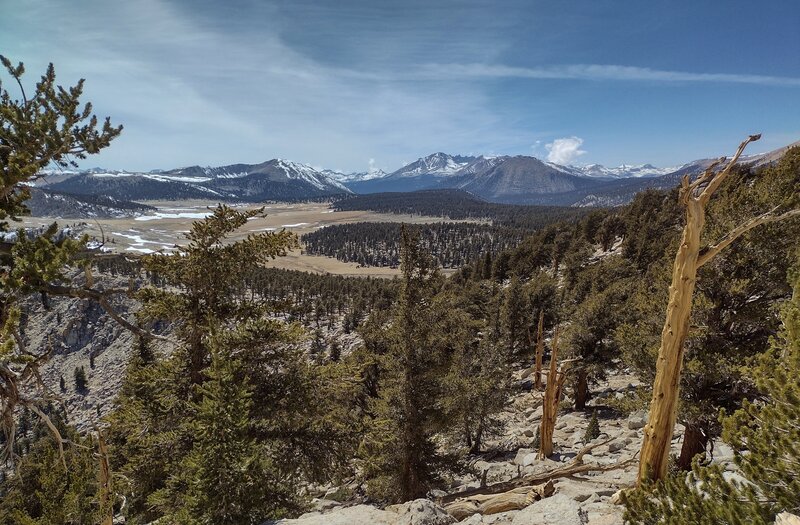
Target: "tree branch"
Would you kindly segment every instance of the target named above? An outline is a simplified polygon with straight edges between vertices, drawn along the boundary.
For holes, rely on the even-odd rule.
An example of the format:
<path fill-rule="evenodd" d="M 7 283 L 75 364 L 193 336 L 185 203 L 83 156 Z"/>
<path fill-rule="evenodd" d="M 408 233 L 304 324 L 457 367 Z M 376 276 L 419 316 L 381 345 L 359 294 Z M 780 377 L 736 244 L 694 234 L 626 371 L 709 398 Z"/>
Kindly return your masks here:
<path fill-rule="evenodd" d="M 60 459 L 63 467 L 67 472 L 67 467 L 65 459 L 63 443 L 65 442 L 60 433 L 47 414 L 43 413 L 34 403 L 23 402 L 22 404 L 38 415 L 41 420 L 45 423 L 53 435 L 57 443 L 59 450 Z"/>
<path fill-rule="evenodd" d="M 606 444 L 622 436 L 618 435 L 601 442 L 589 444 L 582 448 L 569 464 L 543 473 L 533 474 L 483 487 L 474 488 L 451 494 L 439 498 L 438 503 L 442 505 L 452 502 L 458 499 L 473 496 L 477 494 L 496 494 L 509 491 L 518 487 L 532 485 L 538 485 L 557 478 L 568 477 L 585 472 L 603 472 L 625 468 L 637 461 L 638 453 L 627 460 L 607 465 L 587 464 L 583 463 L 583 457 L 595 448 Z"/>
<path fill-rule="evenodd" d="M 42 290 L 52 295 L 94 300 L 118 323 L 135 334 L 148 339 L 153 339 L 172 343 L 172 339 L 154 334 L 131 323 L 122 317 L 111 305 L 108 301 L 109 296 L 118 294 L 129 295 L 131 291 L 122 288 L 105 290 L 101 291 L 88 288 L 77 288 L 48 284 L 42 285 Z"/>
<path fill-rule="evenodd" d="M 741 143 L 735 154 L 728 163 L 725 168 L 710 180 L 708 185 L 698 198 L 699 201 L 704 204 L 708 202 L 711 197 L 727 177 L 748 144 L 758 140 L 762 137 L 759 133 L 754 135 L 751 135 Z M 700 178 L 705 178 L 705 174 L 704 176 Z"/>
<path fill-rule="evenodd" d="M 708 262 L 729 245 L 742 235 L 752 229 L 762 224 L 780 221 L 791 217 L 800 215 L 800 209 L 795 209 L 776 216 L 773 210 L 757 217 L 737 227 L 730 232 L 717 243 L 707 247 L 702 251 L 698 258 L 697 264 L 698 268 L 702 266 Z"/>
<path fill-rule="evenodd" d="M 690 190 L 694 190 L 714 177 L 716 167 L 725 161 L 726 157 L 720 157 L 720 158 L 712 162 L 706 169 L 702 175 L 689 185 Z"/>

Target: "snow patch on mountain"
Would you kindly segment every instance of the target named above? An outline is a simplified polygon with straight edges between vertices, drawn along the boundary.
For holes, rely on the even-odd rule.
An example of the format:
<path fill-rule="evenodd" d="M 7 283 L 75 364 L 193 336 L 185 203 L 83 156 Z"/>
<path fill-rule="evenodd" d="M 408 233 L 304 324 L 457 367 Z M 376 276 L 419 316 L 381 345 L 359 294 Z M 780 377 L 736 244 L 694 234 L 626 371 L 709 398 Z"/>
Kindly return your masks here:
<path fill-rule="evenodd" d="M 440 152 L 423 157 L 412 163 L 399 169 L 390 175 L 393 177 L 414 177 L 422 175 L 447 176 L 456 175 L 476 160 L 476 157 L 453 156 Z"/>
<path fill-rule="evenodd" d="M 579 166 L 564 166 L 549 162 L 547 164 L 557 170 L 574 175 L 586 177 L 612 179 L 633 178 L 656 177 L 672 173 L 680 168 L 674 167 L 659 168 L 650 164 L 634 165 L 629 165 L 623 164 L 616 167 L 608 167 L 598 164 L 591 164 Z"/>

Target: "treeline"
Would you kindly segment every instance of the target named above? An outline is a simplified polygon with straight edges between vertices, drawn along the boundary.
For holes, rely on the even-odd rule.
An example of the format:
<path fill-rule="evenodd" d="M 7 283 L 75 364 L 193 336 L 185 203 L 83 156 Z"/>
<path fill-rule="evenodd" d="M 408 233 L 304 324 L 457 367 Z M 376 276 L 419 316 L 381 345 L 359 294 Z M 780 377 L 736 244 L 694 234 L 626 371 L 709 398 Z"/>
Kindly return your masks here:
<path fill-rule="evenodd" d="M 242 274 L 241 279 L 228 293 L 241 299 L 247 298 L 268 304 L 272 314 L 291 322 L 296 321 L 309 328 L 325 327 L 332 331 L 341 320 L 345 333 L 354 331 L 372 309 L 387 309 L 396 298 L 398 285 L 396 279 L 344 276 L 329 274 L 321 274 L 277 268 L 254 267 Z M 160 287 L 167 284 L 163 277 L 143 267 L 141 259 L 120 254 L 104 256 L 93 263 L 99 274 L 122 275 L 141 280 L 151 286 Z"/>
<path fill-rule="evenodd" d="M 390 192 L 350 196 L 334 202 L 331 206 L 338 211 L 366 210 L 384 213 L 408 214 L 447 218 L 453 220 L 476 219 L 489 219 L 494 225 L 529 230 L 536 230 L 558 221 L 574 221 L 589 212 L 584 208 L 576 208 L 552 206 L 533 206 L 502 204 L 486 202 L 463 190 L 447 189 L 445 190 L 425 190 L 413 192 Z"/>
<path fill-rule="evenodd" d="M 357 223 L 328 226 L 302 236 L 301 240 L 307 253 L 332 257 L 345 262 L 355 262 L 363 266 L 396 267 L 400 265 L 400 224 L 391 222 L 383 223 Z M 444 268 L 459 268 L 489 254 L 496 254 L 517 245 L 526 234 L 522 229 L 484 224 L 443 222 L 406 226 L 418 232 L 420 245 Z"/>

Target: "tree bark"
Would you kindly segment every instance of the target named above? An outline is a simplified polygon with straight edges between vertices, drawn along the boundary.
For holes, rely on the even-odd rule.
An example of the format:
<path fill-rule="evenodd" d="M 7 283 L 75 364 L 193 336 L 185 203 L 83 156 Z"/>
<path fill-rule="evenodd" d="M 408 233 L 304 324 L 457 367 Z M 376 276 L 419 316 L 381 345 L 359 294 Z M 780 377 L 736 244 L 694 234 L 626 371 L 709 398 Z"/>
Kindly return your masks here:
<path fill-rule="evenodd" d="M 553 434 L 557 418 L 560 395 L 563 390 L 563 386 L 566 375 L 566 364 L 559 373 L 557 366 L 557 356 L 558 330 L 556 329 L 553 339 L 550 366 L 547 378 L 547 382 L 543 399 L 543 413 L 540 425 L 540 445 L 538 456 L 541 460 L 548 457 L 553 454 Z"/>
<path fill-rule="evenodd" d="M 678 467 L 682 470 L 687 471 L 691 470 L 692 461 L 695 456 L 704 453 L 708 442 L 708 438 L 707 434 L 701 426 L 694 424 L 688 424 L 684 433 L 682 449 L 678 461 Z"/>
<path fill-rule="evenodd" d="M 581 368 L 577 373 L 575 387 L 575 400 L 574 404 L 575 410 L 584 410 L 589 397 L 588 378 L 588 373 L 585 368 Z"/>
<path fill-rule="evenodd" d="M 540 390 L 542 385 L 542 379 L 541 381 L 544 349 L 543 330 L 544 313 L 543 309 L 540 313 L 538 324 L 534 374 L 534 390 Z"/>
<path fill-rule="evenodd" d="M 700 236 L 705 220 L 705 209 L 699 202 L 691 198 L 686 201 L 686 222 L 681 243 L 675 258 L 665 323 L 663 328 L 648 422 L 645 426 L 638 480 L 651 479 L 662 479 L 667 473 L 668 459 L 673 431 L 677 415 L 680 376 L 684 352 L 684 345 L 688 332 L 692 301 L 696 281 L 697 261 L 701 247 Z"/>
<path fill-rule="evenodd" d="M 479 423 L 477 427 L 475 432 L 474 439 L 470 448 L 470 453 L 475 454 L 479 453 L 482 445 L 483 428 L 483 424 Z"/>
<path fill-rule="evenodd" d="M 100 525 L 112 525 L 113 521 L 113 502 L 112 498 L 113 494 L 112 482 L 108 451 L 102 432 L 97 430 L 98 440 L 98 452 L 100 468 L 99 470 L 100 492 L 100 504 L 102 515 Z"/>

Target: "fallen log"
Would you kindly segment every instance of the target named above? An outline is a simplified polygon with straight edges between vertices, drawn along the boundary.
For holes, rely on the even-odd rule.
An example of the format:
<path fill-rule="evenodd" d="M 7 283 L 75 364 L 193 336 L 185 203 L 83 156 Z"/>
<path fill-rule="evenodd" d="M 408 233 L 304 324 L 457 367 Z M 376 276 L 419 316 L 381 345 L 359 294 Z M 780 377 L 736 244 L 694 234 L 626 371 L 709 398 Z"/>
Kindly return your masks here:
<path fill-rule="evenodd" d="M 554 493 L 555 489 L 552 481 L 536 486 L 519 487 L 500 494 L 480 494 L 453 502 L 443 508 L 456 519 L 461 520 L 477 513 L 484 515 L 495 514 L 512 510 L 519 510 L 528 506 L 541 499 L 548 497 Z"/>
<path fill-rule="evenodd" d="M 468 489 L 439 498 L 438 503 L 445 507 L 450 503 L 458 500 L 471 499 L 475 496 L 505 493 L 511 492 L 522 487 L 529 487 L 544 484 L 553 480 L 590 472 L 605 472 L 614 470 L 623 469 L 636 462 L 637 454 L 627 460 L 607 465 L 587 464 L 583 463 L 583 457 L 597 447 L 605 445 L 621 436 L 617 436 L 601 442 L 591 444 L 584 446 L 570 463 L 546 472 L 531 474 L 503 482 L 496 483 L 488 486 Z"/>

